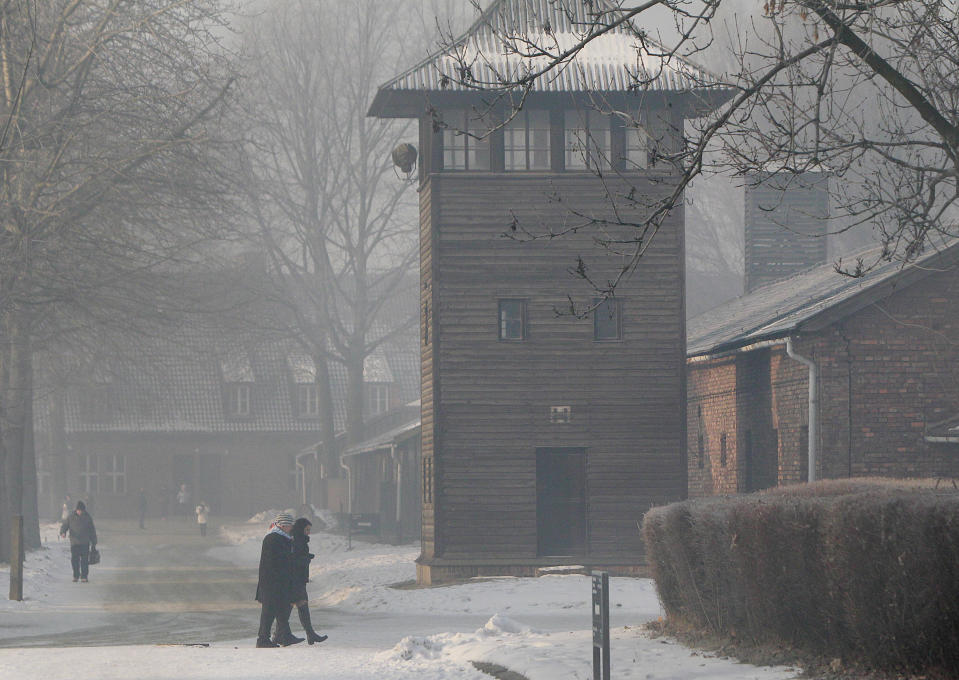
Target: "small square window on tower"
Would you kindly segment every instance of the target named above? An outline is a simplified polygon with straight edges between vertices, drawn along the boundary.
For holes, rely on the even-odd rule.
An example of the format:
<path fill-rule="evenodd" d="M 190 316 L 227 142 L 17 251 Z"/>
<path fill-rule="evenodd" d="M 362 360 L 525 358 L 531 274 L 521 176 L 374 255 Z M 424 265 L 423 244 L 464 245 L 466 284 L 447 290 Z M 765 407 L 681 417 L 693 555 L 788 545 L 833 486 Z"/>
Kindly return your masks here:
<path fill-rule="evenodd" d="M 527 336 L 527 322 L 526 301 L 521 299 L 500 299 L 499 304 L 499 339 L 517 341 L 525 340 Z"/>
<path fill-rule="evenodd" d="M 614 341 L 622 339 L 621 305 L 618 300 L 593 298 L 594 341 Z"/>
<path fill-rule="evenodd" d="M 570 423 L 572 420 L 572 410 L 570 405 L 563 405 L 561 406 L 550 406 L 550 423 L 557 424 Z"/>

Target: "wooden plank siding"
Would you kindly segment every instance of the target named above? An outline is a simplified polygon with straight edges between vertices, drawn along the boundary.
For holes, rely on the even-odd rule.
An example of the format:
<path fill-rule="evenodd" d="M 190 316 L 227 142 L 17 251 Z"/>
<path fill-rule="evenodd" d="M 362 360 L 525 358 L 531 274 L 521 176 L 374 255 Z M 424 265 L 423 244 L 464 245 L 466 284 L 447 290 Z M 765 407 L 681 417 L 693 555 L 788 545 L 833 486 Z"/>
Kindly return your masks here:
<path fill-rule="evenodd" d="M 514 218 L 532 233 L 574 225 L 569 209 L 598 216 L 609 215 L 619 178 L 601 180 L 589 173 L 446 173 L 431 173 L 421 188 L 421 265 L 424 333 L 429 322 L 429 343 L 423 343 L 423 456 L 434 458 L 434 504 L 423 504 L 423 565 L 446 560 L 530 564 L 537 561 L 536 454 L 537 447 L 584 447 L 587 452 L 587 555 L 577 556 L 592 564 L 641 564 L 642 548 L 636 523 L 649 507 L 686 496 L 685 420 L 684 221 L 681 208 L 670 215 L 633 275 L 616 290 L 622 308 L 622 341 L 598 342 L 593 339 L 593 320 L 556 312 L 569 308 L 568 296 L 584 308 L 595 295 L 587 283 L 569 274 L 581 255 L 595 280 L 605 283 L 626 261 L 594 241 L 595 229 L 585 229 L 559 238 L 522 242 L 503 237 Z M 519 298 L 527 300 L 528 336 L 523 342 L 498 340 L 498 299 Z M 669 190 L 669 176 L 659 171 L 628 175 L 638 192 L 659 196 Z M 572 423 L 550 424 L 550 406 L 572 406 Z M 622 227 L 608 230 L 613 238 L 633 232 Z"/>
<path fill-rule="evenodd" d="M 435 517 L 436 481 L 435 446 L 435 403 L 434 396 L 440 391 L 434 370 L 434 351 L 438 343 L 435 318 L 434 287 L 433 233 L 434 222 L 431 185 L 427 180 L 420 190 L 420 265 L 421 287 L 420 328 L 421 362 L 421 447 L 423 468 L 421 472 L 422 524 L 421 534 L 422 556 L 427 559 L 435 556 L 437 537 Z"/>

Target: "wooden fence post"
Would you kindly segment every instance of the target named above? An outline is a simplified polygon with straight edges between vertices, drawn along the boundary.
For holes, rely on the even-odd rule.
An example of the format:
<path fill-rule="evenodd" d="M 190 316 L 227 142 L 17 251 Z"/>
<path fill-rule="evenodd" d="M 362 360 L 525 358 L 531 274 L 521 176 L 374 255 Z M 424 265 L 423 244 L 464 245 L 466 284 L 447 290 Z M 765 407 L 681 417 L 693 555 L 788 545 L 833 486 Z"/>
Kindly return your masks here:
<path fill-rule="evenodd" d="M 12 529 L 10 577 L 9 600 L 23 601 L 23 570 L 24 556 L 23 515 L 16 515 L 13 518 Z"/>

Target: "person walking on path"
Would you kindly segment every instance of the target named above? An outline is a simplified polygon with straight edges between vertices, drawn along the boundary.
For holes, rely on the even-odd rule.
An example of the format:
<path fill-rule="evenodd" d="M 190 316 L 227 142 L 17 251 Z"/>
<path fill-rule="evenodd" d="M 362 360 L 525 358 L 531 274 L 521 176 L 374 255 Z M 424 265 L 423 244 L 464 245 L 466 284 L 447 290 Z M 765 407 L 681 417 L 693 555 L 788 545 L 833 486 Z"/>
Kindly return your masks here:
<path fill-rule="evenodd" d="M 147 509 L 147 499 L 144 487 L 139 489 L 138 496 L 139 527 L 141 530 L 145 529 L 145 520 Z"/>
<path fill-rule="evenodd" d="M 293 517 L 289 513 L 281 512 L 275 518 L 270 530 L 264 538 L 262 544 L 257 587 L 255 599 L 261 603 L 261 614 L 256 644 L 257 648 L 287 646 L 304 641 L 304 638 L 294 637 L 290 629 L 289 618 L 291 612 L 293 571 L 293 540 L 290 534 L 293 524 Z M 276 623 L 276 641 L 271 640 L 271 630 L 275 619 Z"/>
<path fill-rule="evenodd" d="M 97 541 L 95 526 L 91 516 L 86 510 L 86 504 L 82 501 L 78 501 L 75 510 L 62 524 L 60 530 L 60 536 L 64 537 L 69 533 L 71 548 L 71 564 L 73 572 L 73 581 L 88 582 L 89 560 L 89 555 L 91 547 L 95 548 Z"/>
<path fill-rule="evenodd" d="M 207 527 L 208 517 L 210 509 L 205 502 L 202 501 L 196 506 L 195 511 L 200 531 L 200 535 L 205 537 L 207 534 Z"/>
<path fill-rule="evenodd" d="M 301 624 L 306 634 L 309 645 L 327 640 L 328 636 L 317 634 L 312 625 L 306 589 L 306 585 L 309 580 L 309 571 L 310 561 L 315 557 L 309 550 L 309 544 L 312 524 L 308 519 L 301 517 L 294 522 L 291 533 L 293 541 L 293 570 L 292 601 L 296 606 Z"/>
<path fill-rule="evenodd" d="M 182 483 L 176 495 L 177 507 L 177 514 L 182 516 L 188 519 L 188 508 L 190 501 L 190 493 L 186 483 Z"/>

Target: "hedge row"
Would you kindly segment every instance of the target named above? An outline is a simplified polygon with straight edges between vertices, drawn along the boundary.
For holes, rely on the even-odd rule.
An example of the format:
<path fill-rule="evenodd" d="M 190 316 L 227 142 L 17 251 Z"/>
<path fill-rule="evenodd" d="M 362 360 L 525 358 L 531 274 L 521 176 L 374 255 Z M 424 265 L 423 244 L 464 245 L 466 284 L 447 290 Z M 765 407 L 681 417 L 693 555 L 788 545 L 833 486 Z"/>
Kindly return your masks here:
<path fill-rule="evenodd" d="M 936 489 L 921 483 L 826 482 L 731 498 L 698 499 L 653 509 L 645 516 L 643 531 L 649 564 L 667 615 L 681 623 L 722 635 L 747 637 L 758 642 L 784 642 L 805 650 L 887 668 L 959 668 L 959 493 L 952 487 Z"/>

